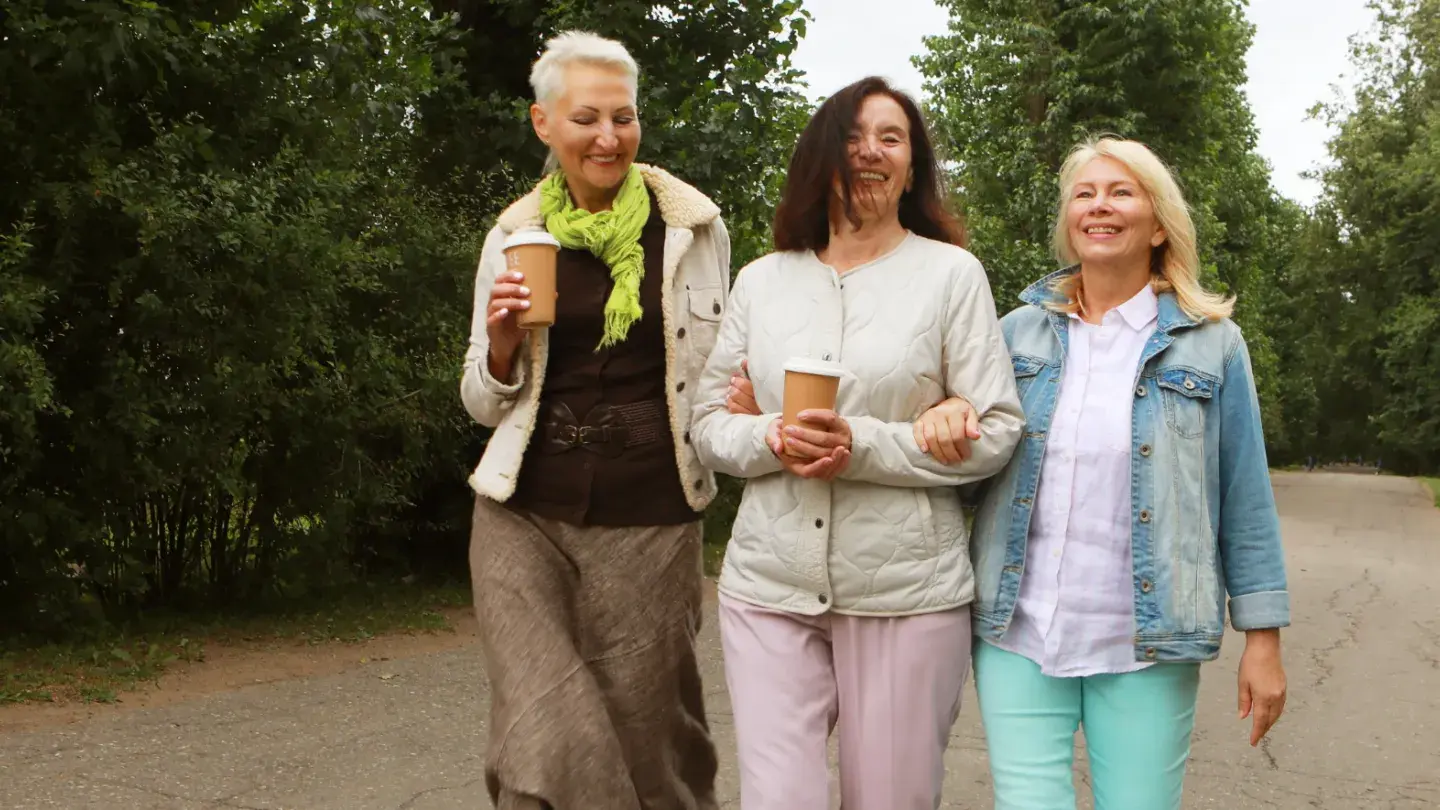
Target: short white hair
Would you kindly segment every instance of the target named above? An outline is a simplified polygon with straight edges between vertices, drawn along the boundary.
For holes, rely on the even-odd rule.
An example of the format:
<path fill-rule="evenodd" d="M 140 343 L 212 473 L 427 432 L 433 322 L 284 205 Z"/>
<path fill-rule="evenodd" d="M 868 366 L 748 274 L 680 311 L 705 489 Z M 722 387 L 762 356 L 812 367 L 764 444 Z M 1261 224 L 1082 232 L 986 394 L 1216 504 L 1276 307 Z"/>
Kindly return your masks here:
<path fill-rule="evenodd" d="M 572 65 L 579 64 L 611 68 L 624 74 L 631 88 L 632 98 L 638 94 L 638 65 L 626 48 L 620 42 L 583 31 L 566 31 L 547 41 L 545 50 L 532 68 L 530 81 L 537 102 L 546 107 L 564 93 L 565 69 Z"/>

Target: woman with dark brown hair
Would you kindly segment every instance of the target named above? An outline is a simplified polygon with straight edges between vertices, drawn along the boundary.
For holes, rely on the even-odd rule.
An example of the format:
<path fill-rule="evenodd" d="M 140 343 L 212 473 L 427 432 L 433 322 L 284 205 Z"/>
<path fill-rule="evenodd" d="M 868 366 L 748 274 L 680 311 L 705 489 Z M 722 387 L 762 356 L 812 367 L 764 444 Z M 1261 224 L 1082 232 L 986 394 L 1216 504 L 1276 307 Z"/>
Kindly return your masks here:
<path fill-rule="evenodd" d="M 841 798 L 847 810 L 932 810 L 940 804 L 944 752 L 969 667 L 972 580 L 966 528 L 955 486 L 985 478 L 1003 469 L 1020 437 L 1023 417 L 985 272 L 963 245 L 964 231 L 942 202 L 936 156 L 915 102 L 875 77 L 841 90 L 820 107 L 797 143 L 775 225 L 776 251 L 742 270 L 698 388 L 691 438 L 701 461 L 718 472 L 748 479 L 720 576 L 720 624 L 739 752 L 742 810 L 823 810 L 828 807 L 827 738 L 839 722 Z M 963 393 L 979 418 L 968 459 L 956 465 L 934 458 L 917 444 L 911 424 L 927 407 Z M 780 418 L 787 365 L 840 376 L 835 408 L 800 412 L 797 424 L 782 427 Z M 756 405 L 749 413 L 729 403 L 730 377 L 746 361 Z"/>

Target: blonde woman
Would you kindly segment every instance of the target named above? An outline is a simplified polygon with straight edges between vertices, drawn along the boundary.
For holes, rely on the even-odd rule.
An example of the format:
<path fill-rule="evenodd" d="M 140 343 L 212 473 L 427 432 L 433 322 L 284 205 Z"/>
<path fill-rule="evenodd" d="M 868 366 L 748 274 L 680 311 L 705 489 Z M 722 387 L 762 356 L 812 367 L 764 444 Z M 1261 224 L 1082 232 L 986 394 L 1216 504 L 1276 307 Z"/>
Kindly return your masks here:
<path fill-rule="evenodd" d="M 493 699 L 485 782 L 497 810 L 662 810 L 715 807 L 716 752 L 708 731 L 695 645 L 701 610 L 701 513 L 715 495 L 715 483 L 688 441 L 698 376 L 716 339 L 729 288 L 729 241 L 717 207 L 697 190 L 655 167 L 634 163 L 640 140 L 636 62 L 621 44 L 592 35 L 568 32 L 551 41 L 533 69 L 532 126 L 559 168 L 502 214 L 485 242 L 476 279 L 473 324 L 462 382 L 462 400 L 475 421 L 495 429 L 470 482 L 477 495 L 470 558 L 476 610 Z M 524 277 L 507 268 L 501 245 L 516 231 L 543 230 L 558 240 L 556 324 L 528 333 L 515 320 L 531 299 Z"/>
<path fill-rule="evenodd" d="M 1217 658 L 1227 618 L 1247 639 L 1239 670 L 1238 716 L 1251 718 L 1250 743 L 1256 745 L 1282 713 L 1287 693 L 1278 633 L 1290 620 L 1285 567 L 1250 359 L 1240 330 L 1229 318 L 1233 303 L 1200 286 L 1195 231 L 1179 187 L 1163 163 L 1140 142 L 1103 138 L 1077 147 L 1063 166 L 1054 248 L 1067 267 L 1031 286 L 1002 323 L 1027 421 L 1025 436 L 1005 471 L 987 482 L 973 536 L 975 669 L 998 810 L 1061 810 L 1076 807 L 1071 770 L 1076 729 L 1084 727 L 1096 810 L 1166 810 L 1179 807 L 1194 721 L 1201 662 Z M 914 431 L 938 458 L 966 452 L 961 426 L 971 410 L 963 400 L 951 399 L 921 417 Z"/>

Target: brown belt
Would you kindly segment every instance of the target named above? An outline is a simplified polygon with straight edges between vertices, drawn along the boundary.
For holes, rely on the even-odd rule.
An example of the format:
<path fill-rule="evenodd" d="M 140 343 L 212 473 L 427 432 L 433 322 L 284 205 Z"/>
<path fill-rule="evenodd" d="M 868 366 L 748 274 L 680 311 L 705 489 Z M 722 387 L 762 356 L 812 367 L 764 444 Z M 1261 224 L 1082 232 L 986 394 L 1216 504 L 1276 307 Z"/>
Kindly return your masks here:
<path fill-rule="evenodd" d="M 599 405 L 589 411 L 583 421 L 576 418 L 570 408 L 561 401 L 543 407 L 540 423 L 540 450 L 547 455 L 564 453 L 578 448 L 609 457 L 620 456 L 626 448 L 659 442 L 666 426 L 667 403 L 663 398 L 623 405 Z"/>

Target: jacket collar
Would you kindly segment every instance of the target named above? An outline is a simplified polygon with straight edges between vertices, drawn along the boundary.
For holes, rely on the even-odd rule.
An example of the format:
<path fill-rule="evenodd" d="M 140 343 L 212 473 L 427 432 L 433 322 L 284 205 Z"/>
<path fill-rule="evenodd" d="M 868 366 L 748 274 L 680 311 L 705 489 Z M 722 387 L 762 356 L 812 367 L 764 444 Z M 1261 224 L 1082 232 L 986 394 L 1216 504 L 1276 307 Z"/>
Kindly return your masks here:
<path fill-rule="evenodd" d="M 638 163 L 634 166 L 640 170 L 646 185 L 655 196 L 661 217 L 668 227 L 690 230 L 708 224 L 719 216 L 720 209 L 701 192 L 658 167 Z M 532 191 L 506 209 L 497 220 L 498 227 L 507 234 L 517 230 L 544 227 L 540 212 L 539 185 Z"/>
<path fill-rule="evenodd" d="M 1062 299 L 1056 291 L 1055 286 L 1058 281 L 1079 271 L 1079 265 L 1073 265 L 1050 274 L 1032 284 L 1021 293 L 1020 298 L 1023 302 L 1045 309 L 1050 305 L 1062 303 Z M 1199 322 L 1187 315 L 1180 306 L 1174 293 L 1169 291 L 1158 294 L 1157 310 L 1157 330 L 1166 333 L 1196 326 Z"/>

